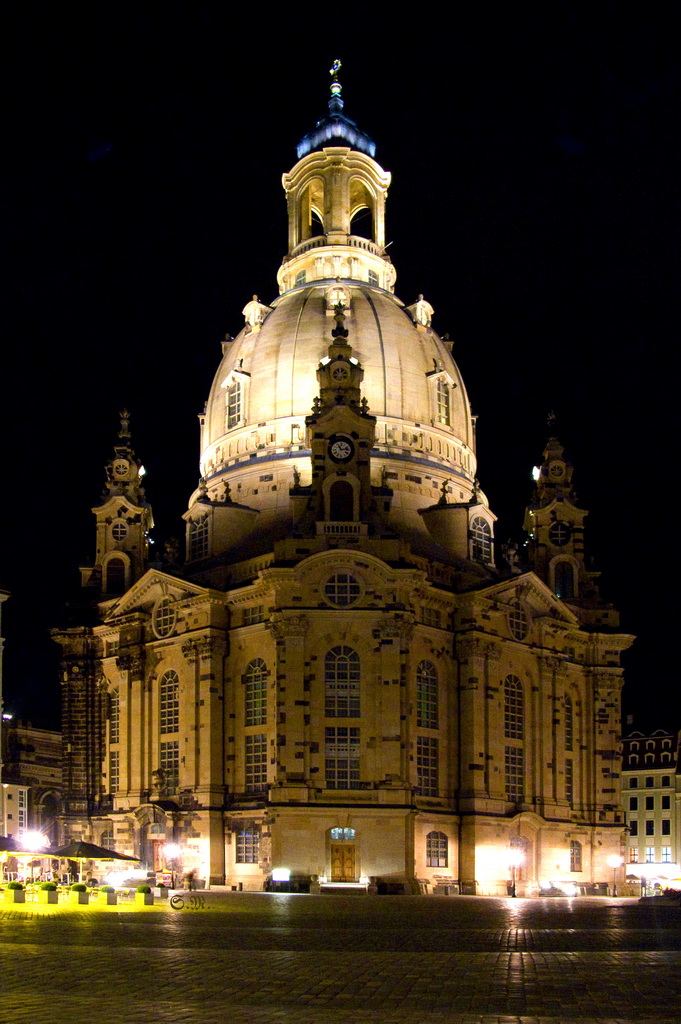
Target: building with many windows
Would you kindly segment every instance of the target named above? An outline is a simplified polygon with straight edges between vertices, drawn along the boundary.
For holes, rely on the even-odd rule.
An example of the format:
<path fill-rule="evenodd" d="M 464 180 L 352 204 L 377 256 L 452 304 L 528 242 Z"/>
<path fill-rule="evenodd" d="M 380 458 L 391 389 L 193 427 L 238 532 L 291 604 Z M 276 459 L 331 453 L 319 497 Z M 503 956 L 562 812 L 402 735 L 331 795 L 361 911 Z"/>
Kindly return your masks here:
<path fill-rule="evenodd" d="M 512 880 L 520 894 L 553 882 L 588 888 L 611 877 L 606 857 L 620 853 L 624 833 L 618 754 L 622 651 L 630 644 L 584 563 L 584 511 L 575 501 L 570 464 L 552 430 L 526 514 L 528 564 L 520 566 L 516 550 L 495 551 L 494 516 L 478 480 L 474 419 L 450 341 L 437 336 L 433 307 L 421 296 L 408 307 L 395 295 L 395 269 L 385 249 L 385 204 L 391 177 L 375 160 L 375 144 L 345 115 L 336 73 L 328 113 L 298 145 L 296 164 L 283 178 L 289 221 L 288 247 L 278 274 L 279 295 L 269 306 L 255 296 L 244 306 L 242 332 L 225 343 L 201 421 L 200 479 L 186 512 L 186 557 L 171 549 L 163 565 L 149 565 L 146 542 L 151 519 L 125 414 L 96 516 L 95 557 L 82 572 L 84 589 L 98 610 L 99 624 L 61 629 L 65 753 L 64 837 L 112 838 L 118 848 L 136 853 L 151 868 L 167 867 L 167 847 L 204 881 L 259 889 L 287 871 L 306 884 L 361 884 L 371 876 L 390 889 L 506 893 Z"/>
<path fill-rule="evenodd" d="M 677 808 L 681 795 L 681 779 L 677 770 L 679 751 L 679 736 L 661 729 L 647 735 L 635 730 L 622 739 L 622 800 L 628 828 L 626 859 L 627 878 L 668 885 L 670 879 L 678 880 L 681 875 L 681 824 Z"/>

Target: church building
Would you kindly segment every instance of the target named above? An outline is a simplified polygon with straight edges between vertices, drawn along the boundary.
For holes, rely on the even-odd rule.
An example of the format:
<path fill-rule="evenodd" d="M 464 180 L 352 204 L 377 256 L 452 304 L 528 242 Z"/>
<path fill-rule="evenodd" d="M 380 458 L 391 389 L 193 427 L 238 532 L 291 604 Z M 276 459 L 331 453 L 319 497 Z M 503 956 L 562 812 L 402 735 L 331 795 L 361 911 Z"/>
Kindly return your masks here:
<path fill-rule="evenodd" d="M 391 177 L 375 160 L 375 144 L 345 113 L 335 65 L 327 114 L 299 144 L 295 166 L 282 176 L 288 211 L 288 243 L 271 306 L 254 297 L 244 307 L 242 332 L 225 342 L 201 421 L 200 481 L 187 506 L 185 554 L 169 549 L 163 565 L 149 562 L 151 516 L 125 413 L 95 517 L 94 559 L 80 572 L 98 624 L 55 630 L 63 655 L 64 805 L 63 840 L 82 837 L 136 855 L 151 870 L 193 871 L 204 882 L 260 891 L 288 873 L 299 886 L 377 884 L 379 891 L 532 894 L 551 884 L 586 892 L 614 877 L 608 858 L 621 854 L 625 828 L 619 780 L 620 656 L 633 638 L 618 632 L 618 614 L 602 600 L 584 557 L 585 511 L 575 503 L 571 466 L 557 437 L 549 437 L 524 522 L 529 540 L 523 565 L 516 550 L 495 550 L 495 517 L 478 480 L 474 416 L 448 340 L 435 333 L 432 307 L 422 295 L 408 307 L 394 294 L 396 271 L 385 249 L 385 207 Z"/>

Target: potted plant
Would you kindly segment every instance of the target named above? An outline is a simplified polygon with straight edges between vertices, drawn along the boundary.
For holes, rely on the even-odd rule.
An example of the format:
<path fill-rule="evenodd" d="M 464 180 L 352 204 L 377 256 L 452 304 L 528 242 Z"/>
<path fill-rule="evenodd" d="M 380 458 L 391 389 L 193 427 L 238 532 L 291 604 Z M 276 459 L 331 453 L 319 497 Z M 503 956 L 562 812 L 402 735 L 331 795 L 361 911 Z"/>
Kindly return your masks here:
<path fill-rule="evenodd" d="M 4 891 L 4 901 L 12 903 L 25 903 L 25 888 L 21 882 L 14 881 L 10 881 L 7 885 Z"/>
<path fill-rule="evenodd" d="M 39 903 L 52 904 L 58 904 L 58 893 L 56 883 L 48 881 L 41 884 L 37 894 L 38 900 Z"/>
<path fill-rule="evenodd" d="M 157 898 L 168 898 L 168 888 L 162 882 L 152 888 L 153 895 Z"/>
<path fill-rule="evenodd" d="M 107 885 L 103 885 L 99 890 L 98 897 L 98 901 L 100 904 L 111 905 L 117 905 L 117 894 L 113 886 Z"/>
<path fill-rule="evenodd" d="M 135 903 L 143 905 L 153 905 L 154 897 L 151 891 L 151 886 L 144 884 L 138 886 L 135 893 Z"/>
<path fill-rule="evenodd" d="M 69 897 L 70 895 L 70 902 L 87 905 L 89 904 L 89 894 L 86 885 L 83 883 L 74 883 L 70 888 Z"/>

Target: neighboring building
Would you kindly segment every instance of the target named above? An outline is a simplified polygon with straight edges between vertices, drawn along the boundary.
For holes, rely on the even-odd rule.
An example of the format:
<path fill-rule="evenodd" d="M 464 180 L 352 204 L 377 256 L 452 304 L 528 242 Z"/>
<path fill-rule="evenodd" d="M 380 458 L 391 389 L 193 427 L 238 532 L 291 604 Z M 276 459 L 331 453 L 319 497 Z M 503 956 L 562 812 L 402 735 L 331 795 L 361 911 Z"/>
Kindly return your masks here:
<path fill-rule="evenodd" d="M 61 811 L 62 748 L 61 733 L 34 727 L 31 723 L 10 719 L 4 723 L 3 738 L 4 784 L 10 784 L 13 793 L 7 793 L 7 803 L 12 802 L 12 808 L 6 808 L 14 816 L 7 821 L 8 834 L 17 835 L 26 830 L 42 832 L 52 842 L 57 843 L 59 838 L 59 827 L 58 818 Z"/>
<path fill-rule="evenodd" d="M 556 436 L 549 438 L 527 518 L 529 564 L 521 569 L 515 549 L 495 558 L 494 515 L 478 482 L 473 415 L 450 345 L 432 329 L 433 308 L 422 297 L 407 309 L 394 294 L 395 270 L 385 250 L 384 211 L 390 176 L 374 159 L 374 143 L 342 114 L 339 82 L 334 75 L 329 113 L 298 146 L 298 161 L 283 180 L 289 211 L 289 246 L 278 275 L 280 295 L 269 307 L 254 297 L 244 308 L 245 327 L 225 344 L 201 422 L 200 480 L 186 514 L 186 561 L 169 547 L 164 566 L 149 567 L 146 542 L 151 519 L 125 413 L 96 518 L 96 558 L 82 573 L 84 588 L 98 606 L 100 623 L 54 631 L 63 649 L 64 838 L 82 836 L 138 854 L 150 868 L 168 867 L 167 843 L 181 845 L 172 867 L 195 870 L 205 881 L 261 889 L 276 871 L 349 883 L 372 876 L 407 891 L 460 884 L 467 892 L 506 893 L 514 875 L 519 895 L 556 881 L 590 887 L 613 878 L 606 858 L 622 850 L 618 741 L 622 671 L 619 657 L 632 638 L 619 633 L 617 614 L 599 599 L 594 575 L 584 568 L 584 510 L 576 506 L 570 465 Z M 356 217 L 369 211 L 370 231 L 362 237 Z"/>
<path fill-rule="evenodd" d="M 626 873 L 629 878 L 644 878 L 651 884 L 658 882 L 665 886 L 671 878 L 678 880 L 681 875 L 681 818 L 678 807 L 681 796 L 681 776 L 678 772 L 679 736 L 661 729 L 647 735 L 635 730 L 622 740 L 622 799 L 628 827 L 626 862 Z"/>

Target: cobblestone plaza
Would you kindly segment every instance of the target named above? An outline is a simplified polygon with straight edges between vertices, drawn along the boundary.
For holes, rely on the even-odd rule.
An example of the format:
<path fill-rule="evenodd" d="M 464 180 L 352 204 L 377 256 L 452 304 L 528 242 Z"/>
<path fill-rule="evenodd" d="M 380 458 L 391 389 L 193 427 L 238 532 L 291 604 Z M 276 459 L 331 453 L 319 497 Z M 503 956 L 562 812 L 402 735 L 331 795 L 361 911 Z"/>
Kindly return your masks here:
<path fill-rule="evenodd" d="M 0 906 L 0 940 L 2 952 L 2 1020 L 16 1024 L 61 1024 L 65 1022 L 196 1024 L 436 1024 L 551 1024 L 564 1021 L 675 1024 L 681 1019 L 681 908 L 621 899 L 505 899 L 454 897 L 365 897 L 206 893 L 193 909 L 172 910 L 166 902 L 150 907 Z"/>

